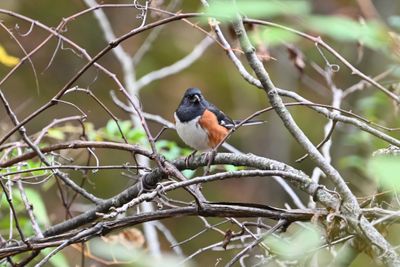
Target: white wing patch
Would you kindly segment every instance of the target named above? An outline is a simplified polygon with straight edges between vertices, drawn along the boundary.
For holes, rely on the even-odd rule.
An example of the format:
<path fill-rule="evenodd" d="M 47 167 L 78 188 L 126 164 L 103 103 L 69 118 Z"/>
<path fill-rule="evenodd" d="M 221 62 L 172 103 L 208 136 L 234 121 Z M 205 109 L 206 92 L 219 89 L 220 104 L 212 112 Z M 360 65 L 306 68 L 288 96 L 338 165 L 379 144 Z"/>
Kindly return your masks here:
<path fill-rule="evenodd" d="M 200 116 L 199 116 L 192 120 L 188 122 L 183 123 L 179 121 L 178 117 L 174 114 L 176 125 L 176 129 L 178 134 L 183 141 L 189 146 L 196 150 L 203 151 L 210 150 L 208 143 L 208 134 L 198 123 Z"/>

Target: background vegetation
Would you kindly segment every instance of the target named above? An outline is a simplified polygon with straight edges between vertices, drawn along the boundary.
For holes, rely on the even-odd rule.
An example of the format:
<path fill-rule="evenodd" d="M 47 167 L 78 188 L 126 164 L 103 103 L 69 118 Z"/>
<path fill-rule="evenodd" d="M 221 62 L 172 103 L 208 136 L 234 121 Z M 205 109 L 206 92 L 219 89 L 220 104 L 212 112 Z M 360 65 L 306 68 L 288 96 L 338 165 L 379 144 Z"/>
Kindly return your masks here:
<path fill-rule="evenodd" d="M 104 1 L 97 3 L 93 0 L 52 1 L 48 0 L 27 1 L 1 0 L 0 5 L 0 86 L 1 93 L 0 126 L 2 191 L 0 208 L 1 262 L 6 265 L 27 264 L 51 264 L 55 266 L 91 265 L 149 266 L 182 264 L 204 266 L 232 264 L 247 266 L 319 266 L 323 264 L 361 266 L 395 265 L 400 239 L 397 223 L 399 202 L 397 195 L 399 183 L 398 171 L 399 117 L 400 2 L 396 1 L 339 1 L 252 1 L 204 1 Z M 302 102 L 287 108 L 303 132 L 316 147 L 321 141 L 322 164 L 315 160 L 315 156 L 298 159 L 313 152 L 302 145 L 302 139 L 294 138 L 281 119 L 284 114 L 271 110 L 256 117 L 267 122 L 259 126 L 238 128 L 218 152 L 251 153 L 260 157 L 255 159 L 262 167 L 251 165 L 245 155 L 235 161 L 226 154 L 217 155 L 211 174 L 252 176 L 204 183 L 201 191 L 208 201 L 242 203 L 243 211 L 226 211 L 230 206 L 204 207 L 209 214 L 197 211 L 177 217 L 173 214 L 160 218 L 151 216 L 163 210 L 197 206 L 191 193 L 202 195 L 194 187 L 169 191 L 164 199 L 145 190 L 143 200 L 135 194 L 87 219 L 85 223 L 57 232 L 54 227 L 96 208 L 106 199 L 115 199 L 127 188 L 138 188 L 147 173 L 164 164 L 158 153 L 167 159 L 167 172 L 171 178 L 182 178 L 180 170 L 188 178 L 203 177 L 205 160 L 199 155 L 184 172 L 183 158 L 191 152 L 172 129 L 165 131 L 153 144 L 147 133 L 157 136 L 163 126 L 173 127 L 173 113 L 187 87 L 200 87 L 205 97 L 234 119 L 244 119 L 255 112 L 271 106 L 266 93 L 275 87 L 259 89 L 255 78 L 249 83 L 244 76 L 260 78 L 238 36 L 238 13 L 242 18 L 256 54 L 285 102 Z M 334 206 L 336 196 L 342 205 L 354 196 L 360 206 L 354 208 L 353 216 L 341 206 Z M 280 163 L 292 166 L 286 173 L 252 173 L 248 170 L 276 171 Z M 317 111 L 304 101 L 292 97 L 291 93 L 328 108 Z M 264 206 L 254 206 L 247 203 L 266 205 L 282 209 L 279 216 Z M 381 233 L 378 238 L 363 225 L 374 225 Z M 288 176 L 301 170 L 302 183 Z M 339 176 L 327 174 L 330 164 L 339 172 Z M 326 186 L 312 194 L 309 188 L 318 184 Z M 16 126 L 14 114 L 19 122 L 29 118 L 24 127 Z M 342 185 L 348 185 L 351 195 L 343 194 Z M 244 69 L 238 69 L 234 59 L 239 59 Z M 52 150 L 58 144 L 65 145 L 64 150 Z M 314 184 L 304 189 L 310 176 Z M 122 206 L 132 200 L 135 207 Z M 32 157 L 18 158 L 33 151 Z M 121 147 L 125 143 L 138 146 Z M 140 214 L 149 215 L 141 221 Z M 80 149 L 68 149 L 81 144 Z M 92 66 L 82 69 L 89 61 Z"/>

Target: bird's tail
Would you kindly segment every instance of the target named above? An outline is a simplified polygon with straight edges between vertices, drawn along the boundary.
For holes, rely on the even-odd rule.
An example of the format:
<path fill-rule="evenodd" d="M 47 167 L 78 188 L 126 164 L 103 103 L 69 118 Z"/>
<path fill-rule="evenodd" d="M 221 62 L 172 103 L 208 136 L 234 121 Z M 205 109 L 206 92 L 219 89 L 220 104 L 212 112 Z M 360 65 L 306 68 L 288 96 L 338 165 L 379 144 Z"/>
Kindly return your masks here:
<path fill-rule="evenodd" d="M 251 121 L 247 121 L 242 125 L 245 126 L 249 126 L 262 124 L 267 122 L 266 121 L 258 120 L 249 120 Z M 235 125 L 237 125 L 241 123 L 243 121 L 241 120 L 235 120 L 234 123 L 235 121 Z"/>
<path fill-rule="evenodd" d="M 249 120 L 251 121 L 247 121 L 242 124 L 242 126 L 250 126 L 262 124 L 267 122 L 268 121 L 256 120 Z M 234 120 L 234 124 L 233 124 L 223 125 L 228 128 L 232 128 L 242 123 L 243 120 Z"/>

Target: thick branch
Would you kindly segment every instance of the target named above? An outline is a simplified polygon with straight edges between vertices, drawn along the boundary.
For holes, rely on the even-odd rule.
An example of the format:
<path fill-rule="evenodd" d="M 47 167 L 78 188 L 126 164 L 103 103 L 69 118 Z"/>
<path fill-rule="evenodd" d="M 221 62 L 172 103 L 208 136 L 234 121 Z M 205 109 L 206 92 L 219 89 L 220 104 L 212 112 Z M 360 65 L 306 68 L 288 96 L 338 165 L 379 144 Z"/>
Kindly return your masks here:
<path fill-rule="evenodd" d="M 321 186 L 315 183 L 305 174 L 283 163 L 265 158 L 249 154 L 237 154 L 221 153 L 216 155 L 213 164 L 231 164 L 237 166 L 244 166 L 264 170 L 277 170 L 291 172 L 299 178 L 290 180 L 293 185 L 311 195 L 318 201 L 327 207 L 336 208 L 339 204 L 339 199 L 333 194 Z M 51 227 L 43 235 L 50 236 L 62 233 L 76 228 L 93 221 L 99 217 L 98 213 L 105 213 L 109 211 L 111 207 L 118 207 L 130 201 L 141 193 L 143 189 L 151 189 L 155 188 L 158 182 L 165 178 L 160 170 L 156 168 L 152 172 L 147 174 L 142 177 L 140 182 L 130 187 L 114 197 L 107 200 L 94 208 L 67 221 Z M 208 158 L 199 156 L 192 159 L 188 162 L 188 168 L 193 169 L 208 165 Z M 185 159 L 180 159 L 172 163 L 180 170 L 187 169 Z"/>
<path fill-rule="evenodd" d="M 263 217 L 278 220 L 284 219 L 289 222 L 300 221 L 309 221 L 314 214 L 321 212 L 316 210 L 292 211 L 284 211 L 265 208 L 261 205 L 257 207 L 241 205 L 215 204 L 204 204 L 204 208 L 200 210 L 196 207 L 183 207 L 143 213 L 127 217 L 112 221 L 101 222 L 84 230 L 79 229 L 67 234 L 45 238 L 34 238 L 29 240 L 31 248 L 25 244 L 13 245 L 0 249 L 0 258 L 10 256 L 27 251 L 59 246 L 67 242 L 70 244 L 82 242 L 97 236 L 104 235 L 114 230 L 125 228 L 146 222 L 176 217 L 189 216 L 220 217 L 218 218 L 233 217 Z M 85 235 L 80 234 L 85 232 Z"/>
<path fill-rule="evenodd" d="M 251 67 L 260 81 L 269 98 L 270 103 L 274 107 L 277 114 L 281 119 L 287 129 L 299 143 L 307 152 L 315 163 L 337 187 L 338 191 L 343 199 L 343 203 L 340 207 L 340 211 L 345 217 L 349 223 L 368 244 L 372 249 L 379 248 L 378 250 L 375 250 L 376 255 L 382 257 L 385 263 L 391 266 L 400 266 L 400 259 L 394 249 L 372 225 L 362 216 L 361 211 L 356 199 L 337 170 L 330 165 L 306 136 L 297 125 L 282 101 L 275 86 L 257 56 L 254 48 L 250 42 L 240 17 L 233 25 L 236 34 L 239 39 L 242 48 Z"/>

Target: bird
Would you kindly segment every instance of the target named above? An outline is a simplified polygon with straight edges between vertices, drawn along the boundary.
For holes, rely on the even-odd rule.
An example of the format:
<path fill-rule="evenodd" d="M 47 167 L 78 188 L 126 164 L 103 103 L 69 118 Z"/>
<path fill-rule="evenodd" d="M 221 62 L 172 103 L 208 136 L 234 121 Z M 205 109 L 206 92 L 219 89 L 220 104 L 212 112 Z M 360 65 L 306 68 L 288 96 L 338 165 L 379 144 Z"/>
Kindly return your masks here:
<path fill-rule="evenodd" d="M 231 129 L 241 122 L 241 121 L 232 120 L 213 104 L 207 101 L 202 94 L 201 90 L 197 88 L 187 88 L 179 105 L 174 114 L 175 124 L 177 133 L 184 143 L 195 150 L 194 152 L 199 151 L 205 152 L 214 150 L 226 137 L 229 133 Z M 249 121 L 242 124 L 244 125 L 253 125 L 263 123 L 260 121 Z"/>

